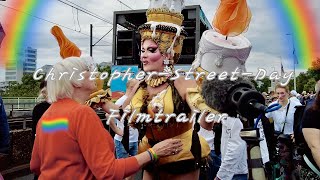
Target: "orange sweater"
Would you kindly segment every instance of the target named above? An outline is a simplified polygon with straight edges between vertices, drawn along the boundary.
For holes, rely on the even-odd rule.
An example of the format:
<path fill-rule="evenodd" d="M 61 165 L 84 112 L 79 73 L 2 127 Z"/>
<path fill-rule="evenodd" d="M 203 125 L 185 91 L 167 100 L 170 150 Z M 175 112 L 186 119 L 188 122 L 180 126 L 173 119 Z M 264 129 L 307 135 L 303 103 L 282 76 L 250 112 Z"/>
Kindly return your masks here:
<path fill-rule="evenodd" d="M 139 170 L 139 166 L 135 157 L 120 159 L 115 159 L 114 152 L 114 145 L 113 140 L 109 133 L 105 130 L 101 121 L 94 111 L 89 107 L 80 104 L 70 99 L 63 99 L 52 104 L 39 121 L 36 131 L 36 137 L 33 149 L 30 165 L 31 170 L 40 176 L 39 179 L 66 179 L 64 180 L 73 179 L 81 180 L 96 179 L 108 179 L 117 180 L 131 175 Z"/>

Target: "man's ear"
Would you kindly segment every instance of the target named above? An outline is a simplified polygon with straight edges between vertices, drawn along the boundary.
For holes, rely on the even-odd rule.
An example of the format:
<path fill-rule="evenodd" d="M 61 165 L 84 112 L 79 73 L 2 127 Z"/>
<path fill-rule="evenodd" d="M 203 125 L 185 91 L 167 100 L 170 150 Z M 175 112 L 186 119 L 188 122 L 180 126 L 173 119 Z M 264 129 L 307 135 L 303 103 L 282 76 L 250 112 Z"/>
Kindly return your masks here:
<path fill-rule="evenodd" d="M 74 88 L 78 88 L 82 87 L 82 84 L 80 84 L 72 83 L 72 84 Z"/>

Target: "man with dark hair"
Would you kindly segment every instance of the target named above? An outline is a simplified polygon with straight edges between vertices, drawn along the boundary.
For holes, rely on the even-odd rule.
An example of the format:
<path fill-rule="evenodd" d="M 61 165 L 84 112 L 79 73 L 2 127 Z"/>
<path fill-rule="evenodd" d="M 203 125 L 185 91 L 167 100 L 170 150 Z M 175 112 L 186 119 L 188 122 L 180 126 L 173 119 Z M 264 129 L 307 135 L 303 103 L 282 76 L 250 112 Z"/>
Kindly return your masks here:
<path fill-rule="evenodd" d="M 315 98 L 313 98 L 307 101 L 305 111 L 311 107 L 314 102 Z M 315 86 L 315 92 L 316 94 L 319 93 L 320 87 L 320 80 L 318 81 L 317 82 Z"/>
<path fill-rule="evenodd" d="M 7 117 L 5 110 L 5 105 L 4 107 L 3 101 L 0 95 L 0 153 L 8 153 L 9 145 L 10 142 L 9 137 L 9 127 Z"/>

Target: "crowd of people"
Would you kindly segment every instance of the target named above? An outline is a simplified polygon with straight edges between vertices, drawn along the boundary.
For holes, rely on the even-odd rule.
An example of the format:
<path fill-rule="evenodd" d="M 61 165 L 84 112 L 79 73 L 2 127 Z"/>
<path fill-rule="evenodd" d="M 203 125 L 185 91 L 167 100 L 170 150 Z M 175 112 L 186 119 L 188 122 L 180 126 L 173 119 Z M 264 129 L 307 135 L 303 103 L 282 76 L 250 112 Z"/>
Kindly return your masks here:
<path fill-rule="evenodd" d="M 308 92 L 307 91 L 303 91 L 300 93 L 299 93 L 295 90 L 291 90 L 289 94 L 289 98 L 299 101 L 302 105 L 307 105 L 310 100 L 315 99 L 316 95 L 316 91 L 312 91 Z M 276 91 L 270 91 L 269 93 L 265 92 L 262 92 L 262 94 L 265 98 L 266 99 L 266 103 L 269 104 L 277 100 L 278 95 L 274 92 Z"/>

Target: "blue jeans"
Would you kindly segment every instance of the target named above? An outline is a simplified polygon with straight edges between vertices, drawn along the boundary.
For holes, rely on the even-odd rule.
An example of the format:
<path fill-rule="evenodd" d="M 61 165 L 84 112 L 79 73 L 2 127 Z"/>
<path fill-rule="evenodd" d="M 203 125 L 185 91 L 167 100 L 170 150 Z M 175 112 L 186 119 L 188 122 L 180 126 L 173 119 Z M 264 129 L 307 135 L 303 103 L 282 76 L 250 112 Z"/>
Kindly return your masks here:
<path fill-rule="evenodd" d="M 248 174 L 237 174 L 233 176 L 232 180 L 248 180 Z"/>
<path fill-rule="evenodd" d="M 128 155 L 133 156 L 137 155 L 138 151 L 138 142 L 130 142 L 129 145 L 129 152 L 126 151 L 122 143 L 120 142 L 122 141 L 114 140 L 115 144 L 116 151 L 116 155 L 117 159 L 124 158 L 126 158 L 130 156 Z"/>
<path fill-rule="evenodd" d="M 215 178 L 218 171 L 220 167 L 221 163 L 221 153 L 218 157 L 213 149 L 212 151 L 211 149 L 210 156 L 211 158 L 208 163 L 209 165 L 209 167 L 207 171 L 207 176 L 209 180 L 211 180 Z M 198 179 L 202 180 L 205 180 L 206 178 L 204 174 L 200 174 L 200 178 Z"/>

